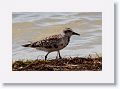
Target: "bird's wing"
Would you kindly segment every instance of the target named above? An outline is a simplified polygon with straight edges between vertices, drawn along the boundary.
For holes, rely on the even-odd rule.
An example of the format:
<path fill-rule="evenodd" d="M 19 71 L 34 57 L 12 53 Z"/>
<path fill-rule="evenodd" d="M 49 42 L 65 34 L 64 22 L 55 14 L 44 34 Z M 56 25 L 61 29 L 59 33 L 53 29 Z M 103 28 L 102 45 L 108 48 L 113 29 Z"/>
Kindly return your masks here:
<path fill-rule="evenodd" d="M 31 47 L 40 47 L 51 48 L 53 45 L 55 47 L 57 43 L 58 45 L 62 37 L 62 35 L 58 34 L 60 35 L 55 35 L 48 37 L 45 38 L 45 39 L 31 43 Z"/>

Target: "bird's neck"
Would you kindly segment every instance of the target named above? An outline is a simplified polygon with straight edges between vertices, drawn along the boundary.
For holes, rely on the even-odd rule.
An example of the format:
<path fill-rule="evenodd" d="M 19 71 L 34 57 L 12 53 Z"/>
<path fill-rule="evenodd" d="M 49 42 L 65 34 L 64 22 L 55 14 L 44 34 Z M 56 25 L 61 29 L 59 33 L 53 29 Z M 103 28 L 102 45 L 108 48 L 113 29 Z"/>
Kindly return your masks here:
<path fill-rule="evenodd" d="M 67 46 L 70 41 L 70 36 L 65 36 L 65 42 Z"/>
<path fill-rule="evenodd" d="M 70 41 L 70 37 L 68 35 L 67 39 L 68 43 Z"/>

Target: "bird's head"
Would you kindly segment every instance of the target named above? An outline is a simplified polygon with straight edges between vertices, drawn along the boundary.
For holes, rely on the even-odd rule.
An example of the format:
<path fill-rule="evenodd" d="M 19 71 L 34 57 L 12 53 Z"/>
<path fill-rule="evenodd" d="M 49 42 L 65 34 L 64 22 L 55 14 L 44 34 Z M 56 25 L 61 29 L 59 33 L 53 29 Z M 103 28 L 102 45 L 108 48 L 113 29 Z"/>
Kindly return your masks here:
<path fill-rule="evenodd" d="M 67 28 L 62 32 L 66 35 L 65 36 L 71 37 L 72 35 L 76 35 L 80 36 L 81 35 L 73 31 L 72 30 L 71 28 Z"/>

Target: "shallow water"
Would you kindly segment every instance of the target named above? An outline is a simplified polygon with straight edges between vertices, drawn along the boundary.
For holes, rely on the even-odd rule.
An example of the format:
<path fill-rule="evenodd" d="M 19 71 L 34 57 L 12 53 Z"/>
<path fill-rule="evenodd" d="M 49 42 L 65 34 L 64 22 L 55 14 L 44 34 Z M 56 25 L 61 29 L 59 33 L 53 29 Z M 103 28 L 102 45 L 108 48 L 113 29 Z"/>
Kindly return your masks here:
<path fill-rule="evenodd" d="M 72 37 L 68 46 L 62 50 L 61 49 L 61 54 L 63 57 L 76 56 L 80 56 L 78 57 L 84 56 L 88 56 L 89 54 L 93 54 L 97 53 L 100 55 L 102 55 L 102 13 L 100 12 L 73 12 L 75 13 L 67 12 L 55 12 L 32 12 L 14 12 L 12 16 L 12 21 L 13 19 L 12 26 L 12 31 L 13 37 L 12 35 L 13 42 L 12 49 L 13 47 L 12 57 L 13 55 L 13 60 L 26 59 L 36 59 L 38 55 L 40 55 L 39 58 L 44 58 L 44 57 L 46 54 L 46 52 L 41 51 L 31 48 L 25 48 L 21 46 L 21 45 L 26 43 L 30 41 L 35 41 L 40 40 L 48 36 L 55 34 L 59 34 L 63 29 L 67 27 L 71 28 L 76 32 L 81 34 L 81 36 L 72 36 Z M 50 54 L 49 53 L 48 58 L 55 58 L 56 56 L 56 52 L 54 52 Z"/>

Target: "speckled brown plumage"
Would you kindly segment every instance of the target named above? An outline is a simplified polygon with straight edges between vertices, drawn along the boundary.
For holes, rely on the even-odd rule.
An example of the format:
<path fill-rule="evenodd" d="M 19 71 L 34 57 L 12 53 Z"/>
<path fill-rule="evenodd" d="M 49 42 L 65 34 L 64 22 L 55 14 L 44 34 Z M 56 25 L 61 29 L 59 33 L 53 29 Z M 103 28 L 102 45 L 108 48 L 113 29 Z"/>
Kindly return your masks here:
<path fill-rule="evenodd" d="M 59 51 L 68 45 L 69 41 L 70 41 L 70 37 L 73 35 L 80 35 L 77 33 L 73 32 L 70 28 L 66 28 L 66 30 L 64 30 L 62 34 L 54 35 L 47 37 L 44 39 L 39 41 L 28 43 L 30 44 L 21 45 L 24 47 L 29 47 L 36 48 L 36 49 L 48 52 L 46 56 L 45 57 L 46 60 L 47 56 L 50 52 L 57 51 L 58 51 L 59 57 L 60 58 L 61 58 L 60 53 Z"/>

